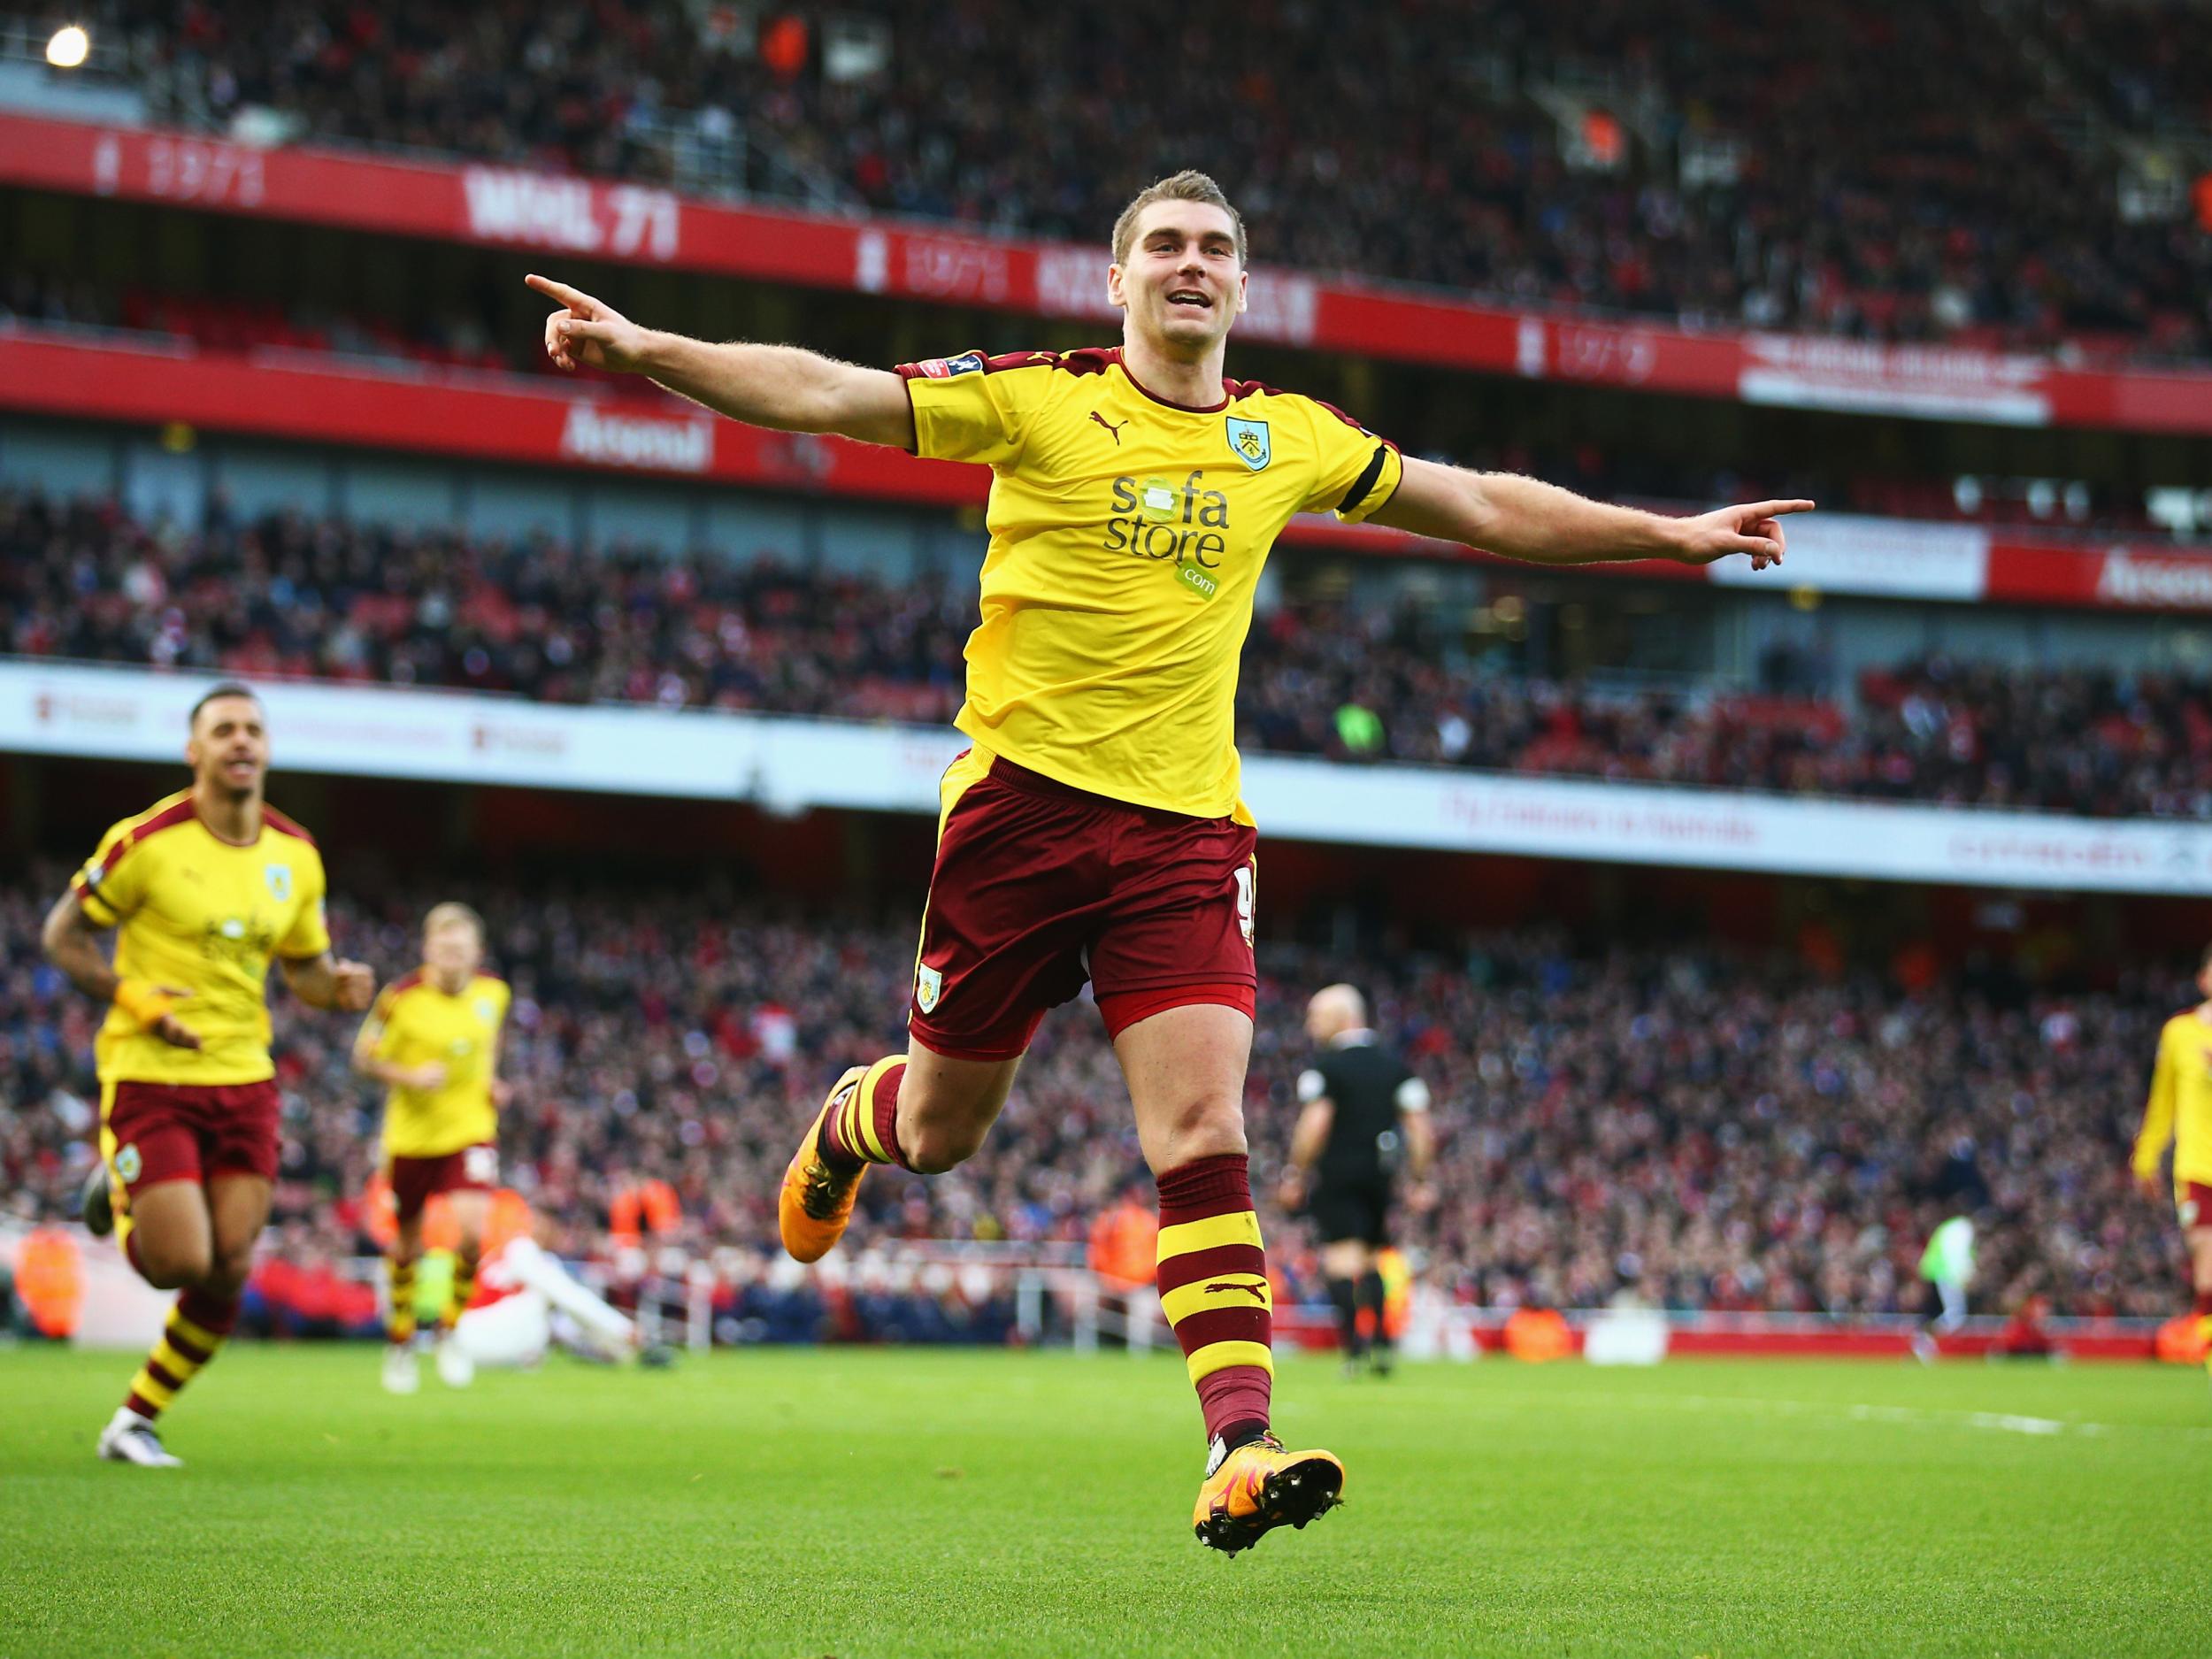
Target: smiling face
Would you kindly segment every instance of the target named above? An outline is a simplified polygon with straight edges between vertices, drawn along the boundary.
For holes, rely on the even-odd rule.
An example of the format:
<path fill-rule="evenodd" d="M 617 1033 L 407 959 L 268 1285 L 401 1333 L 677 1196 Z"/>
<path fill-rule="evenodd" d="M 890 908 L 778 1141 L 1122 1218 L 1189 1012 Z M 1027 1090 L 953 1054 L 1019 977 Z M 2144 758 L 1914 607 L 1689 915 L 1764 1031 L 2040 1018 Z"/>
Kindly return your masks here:
<path fill-rule="evenodd" d="M 1245 303 L 1246 274 L 1239 253 L 1235 224 L 1227 210 L 1206 202 L 1169 199 L 1148 203 L 1138 214 L 1126 250 L 1109 270 L 1110 302 L 1125 311 L 1127 330 L 1147 337 L 1167 355 L 1193 360 L 1219 348 Z"/>
<path fill-rule="evenodd" d="M 269 762 L 269 743 L 261 704 L 250 695 L 225 695 L 208 699 L 194 719 L 186 753 L 196 784 L 235 797 L 257 794 L 263 784 Z"/>

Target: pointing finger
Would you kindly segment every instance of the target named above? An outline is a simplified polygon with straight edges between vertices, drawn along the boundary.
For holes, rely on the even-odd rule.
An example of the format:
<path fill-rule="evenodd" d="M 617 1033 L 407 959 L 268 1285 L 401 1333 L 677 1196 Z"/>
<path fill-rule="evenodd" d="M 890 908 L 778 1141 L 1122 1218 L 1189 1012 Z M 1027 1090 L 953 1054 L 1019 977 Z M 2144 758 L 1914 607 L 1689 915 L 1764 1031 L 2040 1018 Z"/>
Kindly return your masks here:
<path fill-rule="evenodd" d="M 526 284 L 539 292 L 559 302 L 581 314 L 588 314 L 595 303 L 589 296 L 566 284 L 534 273 L 526 275 Z"/>
<path fill-rule="evenodd" d="M 1765 501 L 1740 507 L 1734 511 L 1747 519 L 1763 519 L 1815 510 L 1816 503 L 1804 499 Z"/>

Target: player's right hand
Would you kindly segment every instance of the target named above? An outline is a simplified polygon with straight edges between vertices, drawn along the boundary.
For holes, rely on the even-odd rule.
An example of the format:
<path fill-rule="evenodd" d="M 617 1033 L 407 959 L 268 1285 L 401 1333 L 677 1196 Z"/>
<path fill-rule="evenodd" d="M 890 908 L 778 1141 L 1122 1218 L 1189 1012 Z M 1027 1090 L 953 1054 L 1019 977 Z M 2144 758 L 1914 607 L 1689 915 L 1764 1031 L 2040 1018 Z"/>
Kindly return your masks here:
<path fill-rule="evenodd" d="M 2134 1178 L 2134 1183 L 2140 1194 L 2154 1203 L 2162 1199 L 2161 1180 L 2157 1174 L 2154 1172 L 2149 1174 L 2137 1174 Z"/>
<path fill-rule="evenodd" d="M 189 988 L 127 978 L 118 982 L 112 1001 L 146 1031 L 169 1045 L 196 1051 L 202 1045 L 199 1037 L 171 1011 L 176 1003 L 193 995 Z"/>
<path fill-rule="evenodd" d="M 427 1091 L 442 1087 L 448 1079 L 447 1067 L 442 1063 L 431 1061 L 414 1068 L 407 1081 L 406 1087 L 418 1091 Z"/>
<path fill-rule="evenodd" d="M 549 359 L 564 371 L 572 371 L 579 365 L 619 372 L 633 372 L 641 365 L 644 344 L 649 332 L 634 324 L 603 302 L 565 284 L 534 273 L 525 276 L 527 286 L 559 303 L 562 308 L 549 314 L 545 326 L 545 348 Z"/>

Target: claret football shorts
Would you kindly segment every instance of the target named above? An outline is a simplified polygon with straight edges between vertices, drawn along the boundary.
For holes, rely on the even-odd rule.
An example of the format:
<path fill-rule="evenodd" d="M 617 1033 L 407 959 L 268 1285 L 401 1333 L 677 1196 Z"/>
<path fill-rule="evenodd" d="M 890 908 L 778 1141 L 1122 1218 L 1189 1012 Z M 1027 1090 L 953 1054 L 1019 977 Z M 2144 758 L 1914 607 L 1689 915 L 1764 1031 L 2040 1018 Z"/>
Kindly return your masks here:
<path fill-rule="evenodd" d="M 234 1085 L 181 1085 L 137 1080 L 107 1081 L 103 1086 L 101 1149 L 108 1171 L 119 1240 L 128 1236 L 132 1197 L 147 1187 L 174 1180 L 202 1182 L 224 1174 L 249 1174 L 273 1180 L 279 1171 L 281 1098 L 273 1079 Z"/>
<path fill-rule="evenodd" d="M 457 1191 L 488 1191 L 495 1187 L 499 1178 L 496 1144 L 487 1142 L 459 1148 L 446 1154 L 424 1156 L 393 1155 L 388 1158 L 388 1173 L 398 1217 L 403 1223 L 420 1216 L 431 1197 Z"/>
<path fill-rule="evenodd" d="M 1110 1036 L 1172 1007 L 1213 1002 L 1253 1013 L 1256 831 L 1230 818 L 1200 818 L 1121 802 L 1064 785 L 978 749 L 957 759 L 944 777 L 940 833 L 910 1010 L 910 1032 L 927 1049 L 953 1057 L 999 1061 L 1024 1053 L 1045 1010 L 1074 998 L 1088 980 Z"/>

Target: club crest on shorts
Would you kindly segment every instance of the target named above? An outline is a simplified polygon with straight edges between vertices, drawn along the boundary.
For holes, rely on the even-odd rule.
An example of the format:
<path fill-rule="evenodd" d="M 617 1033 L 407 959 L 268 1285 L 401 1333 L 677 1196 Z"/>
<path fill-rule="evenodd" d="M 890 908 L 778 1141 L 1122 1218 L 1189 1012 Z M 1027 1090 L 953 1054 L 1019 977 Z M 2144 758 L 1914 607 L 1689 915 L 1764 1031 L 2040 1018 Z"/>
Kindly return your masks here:
<path fill-rule="evenodd" d="M 942 978 L 941 971 L 926 965 L 918 965 L 916 983 L 916 1003 L 925 1015 L 933 1012 L 941 1001 L 942 993 Z"/>
<path fill-rule="evenodd" d="M 2185 1229 L 2198 1225 L 2200 1205 L 2194 1198 L 2184 1200 L 2177 1207 L 2179 1223 Z"/>
<path fill-rule="evenodd" d="M 120 1181 L 127 1185 L 137 1179 L 142 1170 L 142 1157 L 135 1143 L 123 1145 L 114 1156 L 113 1165 L 116 1175 Z"/>
<path fill-rule="evenodd" d="M 265 880 L 273 897 L 279 902 L 288 902 L 293 891 L 293 872 L 288 864 L 272 863 L 265 866 Z"/>
<path fill-rule="evenodd" d="M 1237 457 L 1253 472 L 1263 470 L 1269 464 L 1271 457 L 1269 426 L 1265 421 L 1252 420 L 1229 416 L 1225 423 L 1229 446 Z"/>

